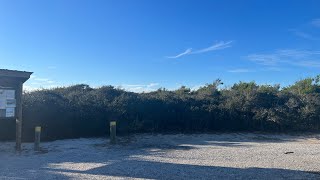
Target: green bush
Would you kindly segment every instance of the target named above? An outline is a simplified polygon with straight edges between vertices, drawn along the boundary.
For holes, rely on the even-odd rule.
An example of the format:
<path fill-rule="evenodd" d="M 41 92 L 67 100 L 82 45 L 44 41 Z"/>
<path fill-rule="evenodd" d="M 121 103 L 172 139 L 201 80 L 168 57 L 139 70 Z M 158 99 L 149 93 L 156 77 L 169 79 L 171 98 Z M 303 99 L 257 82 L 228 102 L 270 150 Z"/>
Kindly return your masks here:
<path fill-rule="evenodd" d="M 129 92 L 109 86 L 98 88 L 91 88 L 87 85 L 75 85 L 75 86 L 41 90 L 24 93 L 23 102 L 23 134 L 24 140 L 32 141 L 34 134 L 34 127 L 39 125 L 43 127 L 42 139 L 49 140 L 71 138 L 107 136 L 109 129 L 109 121 L 116 120 L 119 134 L 152 132 L 173 132 L 177 133 L 194 132 L 229 131 L 266 131 L 277 132 L 300 131 L 320 131 L 320 94 L 319 77 L 299 81 L 293 85 L 281 89 L 279 85 L 258 85 L 254 82 L 240 82 L 229 88 L 222 89 L 218 87 L 223 83 L 219 79 L 193 92 L 184 86 L 174 92 L 163 89 L 147 93 L 135 93 Z M 2 122 L 0 124 L 0 140 L 14 139 L 14 122 Z"/>

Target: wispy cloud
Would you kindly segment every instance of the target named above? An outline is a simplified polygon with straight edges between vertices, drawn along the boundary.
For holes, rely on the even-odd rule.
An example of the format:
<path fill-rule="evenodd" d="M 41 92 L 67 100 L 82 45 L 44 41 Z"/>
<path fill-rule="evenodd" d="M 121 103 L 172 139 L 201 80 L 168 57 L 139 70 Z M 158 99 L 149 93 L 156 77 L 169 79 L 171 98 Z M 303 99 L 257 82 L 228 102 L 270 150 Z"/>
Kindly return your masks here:
<path fill-rule="evenodd" d="M 33 73 L 30 77 L 31 80 L 35 78 L 36 78 L 36 77 Z"/>
<path fill-rule="evenodd" d="M 316 18 L 318 19 L 313 19 L 311 22 L 312 25 L 316 27 L 319 27 L 320 29 L 320 18 Z"/>
<path fill-rule="evenodd" d="M 287 69 L 283 68 L 277 67 L 265 67 L 259 70 L 260 71 L 268 71 L 279 72 Z"/>
<path fill-rule="evenodd" d="M 257 64 L 269 66 L 273 66 L 277 64 L 278 64 L 279 60 L 278 56 L 273 54 L 250 54 L 252 55 L 248 55 L 247 58 L 252 61 L 257 63 Z"/>
<path fill-rule="evenodd" d="M 250 68 L 252 69 L 248 68 L 241 68 L 228 70 L 227 72 L 232 73 L 246 73 L 261 72 L 279 72 L 285 70 L 284 68 L 275 67 L 271 67 L 267 66 L 268 67 L 254 68 L 256 69 Z"/>
<path fill-rule="evenodd" d="M 166 58 L 175 58 L 173 59 L 178 58 L 192 53 L 192 48 L 190 48 L 181 53 L 177 55 L 174 56 L 170 56 Z"/>
<path fill-rule="evenodd" d="M 24 91 L 28 91 L 26 92 L 30 91 L 34 91 L 38 89 L 37 87 L 32 86 L 28 85 L 24 85 L 23 87 Z"/>
<path fill-rule="evenodd" d="M 314 61 L 310 60 L 312 61 L 304 60 L 306 61 L 301 61 L 294 64 L 297 65 L 307 67 L 313 67 L 320 68 L 320 61 L 318 62 L 319 61 Z"/>
<path fill-rule="evenodd" d="M 291 49 L 286 49 L 282 50 L 278 50 L 272 53 L 264 54 L 253 54 L 246 56 L 249 60 L 261 65 L 275 68 L 281 65 L 291 65 L 305 67 L 309 67 L 318 68 L 320 64 L 320 51 L 301 50 Z"/>
<path fill-rule="evenodd" d="M 160 86 L 160 84 L 158 83 L 151 83 L 147 84 L 126 84 L 120 85 L 120 88 L 131 92 L 141 93 L 144 92 L 149 92 L 157 90 Z"/>
<path fill-rule="evenodd" d="M 228 72 L 233 73 L 243 73 L 254 72 L 252 70 L 243 68 L 238 68 L 240 69 L 236 69 L 228 70 Z"/>
<path fill-rule="evenodd" d="M 45 88 L 49 88 L 58 87 L 59 85 L 54 81 L 48 78 L 44 78 L 38 77 L 34 75 L 31 75 L 30 79 L 28 80 L 24 86 L 24 89 L 28 91 L 31 91 Z"/>
<path fill-rule="evenodd" d="M 316 40 L 317 38 L 310 34 L 305 32 L 300 31 L 300 30 L 295 29 L 291 29 L 289 30 L 297 36 L 305 39 L 312 40 Z"/>
<path fill-rule="evenodd" d="M 225 49 L 231 47 L 232 47 L 232 45 L 233 41 L 229 41 L 225 42 L 223 41 L 219 41 L 221 42 L 216 43 L 209 47 L 199 50 L 193 52 L 192 54 L 196 54 L 203 53 L 211 51 L 213 51 Z"/>
<path fill-rule="evenodd" d="M 312 20 L 303 24 L 302 24 L 296 28 L 292 29 L 289 29 L 289 31 L 293 33 L 295 35 L 302 38 L 309 40 L 314 40 L 312 41 L 319 40 L 320 40 L 320 39 L 318 35 L 320 34 L 316 33 L 318 29 L 316 28 L 320 28 L 320 18 L 316 18 Z"/>
<path fill-rule="evenodd" d="M 306 58 L 311 56 L 320 55 L 320 51 L 314 50 L 312 51 L 308 50 L 304 50 L 288 49 L 285 49 L 281 50 L 277 50 L 276 53 L 281 56 L 284 56 L 294 58 L 298 58 L 298 59 L 302 58 Z"/>
<path fill-rule="evenodd" d="M 39 83 L 48 84 L 52 84 L 55 82 L 51 80 L 46 78 L 35 78 L 32 80 Z"/>
<path fill-rule="evenodd" d="M 166 57 L 169 58 L 174 58 L 172 59 L 180 58 L 180 57 L 192 54 L 199 54 L 208 52 L 213 51 L 225 49 L 231 47 L 232 47 L 232 45 L 233 41 L 222 41 L 218 42 L 209 47 L 202 49 L 198 50 L 194 50 L 191 48 L 189 48 L 183 52 L 177 55 L 173 56 Z"/>
<path fill-rule="evenodd" d="M 32 80 L 31 84 L 51 84 L 55 83 L 55 82 L 51 80 L 46 78 L 42 78 L 34 77 L 35 78 L 31 78 L 31 82 Z"/>

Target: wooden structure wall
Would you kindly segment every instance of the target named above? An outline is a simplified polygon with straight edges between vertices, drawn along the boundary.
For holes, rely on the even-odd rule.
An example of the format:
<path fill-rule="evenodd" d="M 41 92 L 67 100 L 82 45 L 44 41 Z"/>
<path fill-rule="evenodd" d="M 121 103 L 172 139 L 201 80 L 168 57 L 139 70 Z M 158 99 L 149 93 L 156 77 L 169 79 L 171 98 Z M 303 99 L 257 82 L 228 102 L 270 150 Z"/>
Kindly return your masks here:
<path fill-rule="evenodd" d="M 32 73 L 30 72 L 20 71 L 16 71 L 0 69 L 0 89 L 11 90 L 15 90 L 16 107 L 15 108 L 15 116 L 13 117 L 0 117 L 0 120 L 7 121 L 16 121 L 16 150 L 20 151 L 21 149 L 22 121 L 23 121 L 22 114 L 22 101 L 23 87 L 23 83 L 29 79 Z"/>

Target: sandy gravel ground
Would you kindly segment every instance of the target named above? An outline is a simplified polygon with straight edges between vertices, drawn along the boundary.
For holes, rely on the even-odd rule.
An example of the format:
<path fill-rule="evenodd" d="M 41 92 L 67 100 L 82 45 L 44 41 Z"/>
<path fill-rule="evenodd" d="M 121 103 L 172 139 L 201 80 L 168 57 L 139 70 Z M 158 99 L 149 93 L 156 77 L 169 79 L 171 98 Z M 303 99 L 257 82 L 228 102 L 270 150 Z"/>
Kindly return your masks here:
<path fill-rule="evenodd" d="M 78 179 L 195 179 L 309 179 L 320 179 L 320 135 L 289 136 L 285 135 L 247 134 L 218 134 L 184 135 L 137 135 L 120 139 L 118 145 L 111 146 L 106 139 L 83 139 L 67 140 L 43 143 L 41 153 L 33 153 L 33 144 L 24 144 L 23 151 L 20 155 L 13 152 L 14 142 L 0 143 L 0 179 Z"/>

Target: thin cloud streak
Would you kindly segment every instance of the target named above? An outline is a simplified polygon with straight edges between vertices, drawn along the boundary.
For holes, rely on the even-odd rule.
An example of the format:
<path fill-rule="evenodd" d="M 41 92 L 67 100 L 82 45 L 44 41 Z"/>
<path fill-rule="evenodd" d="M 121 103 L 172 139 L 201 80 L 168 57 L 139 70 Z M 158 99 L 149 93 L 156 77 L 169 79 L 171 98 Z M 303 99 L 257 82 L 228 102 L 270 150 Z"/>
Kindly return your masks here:
<path fill-rule="evenodd" d="M 305 67 L 319 68 L 320 66 L 320 51 L 299 50 L 293 49 L 286 49 L 282 50 L 278 50 L 273 53 L 265 54 L 252 54 L 247 56 L 247 58 L 251 61 L 256 63 L 260 65 L 271 67 L 277 67 L 281 65 L 289 65 Z"/>
<path fill-rule="evenodd" d="M 285 70 L 285 69 L 277 67 L 265 67 L 256 69 L 241 68 L 228 70 L 227 72 L 232 73 L 247 73 L 262 72 L 279 72 Z"/>
<path fill-rule="evenodd" d="M 316 18 L 318 19 L 313 19 L 311 22 L 312 25 L 316 27 L 319 27 L 320 29 L 320 18 Z"/>
<path fill-rule="evenodd" d="M 59 84 L 56 84 L 56 82 L 48 78 L 42 78 L 35 75 L 31 75 L 30 80 L 26 82 L 26 84 L 24 86 L 27 91 L 32 91 L 42 89 L 47 89 L 54 88 L 59 86 Z"/>
<path fill-rule="evenodd" d="M 305 58 L 309 56 L 318 55 L 320 55 L 320 51 L 315 51 L 301 50 L 289 49 L 285 49 L 283 50 L 279 50 L 276 52 L 278 55 L 290 57 L 295 58 Z"/>
<path fill-rule="evenodd" d="M 254 72 L 252 70 L 246 69 L 231 69 L 233 70 L 228 70 L 228 72 L 233 73 L 243 73 Z"/>
<path fill-rule="evenodd" d="M 278 64 L 279 60 L 279 59 L 276 55 L 270 54 L 250 54 L 252 55 L 248 55 L 247 57 L 249 60 L 261 65 L 270 66 L 274 66 Z"/>
<path fill-rule="evenodd" d="M 300 27 L 300 28 L 289 29 L 289 31 L 293 33 L 293 34 L 297 36 L 308 40 L 312 40 L 315 41 L 320 39 L 320 38 L 316 36 L 318 35 L 314 35 L 316 28 L 320 28 L 320 18 L 316 18 L 312 20 L 301 26 Z"/>
<path fill-rule="evenodd" d="M 220 50 L 225 49 L 231 47 L 232 47 L 232 45 L 233 41 L 229 41 L 225 42 L 226 41 L 221 41 L 217 43 L 216 43 L 209 47 L 202 49 L 194 51 L 190 48 L 183 52 L 177 55 L 173 56 L 166 57 L 169 58 L 174 58 L 172 59 L 180 58 L 180 57 L 192 54 L 200 54 L 212 51 Z"/>
<path fill-rule="evenodd" d="M 230 45 L 234 42 L 232 41 L 228 41 L 226 42 L 222 41 L 220 42 L 219 42 L 207 48 L 203 49 L 193 52 L 191 53 L 194 54 L 198 54 L 207 52 L 212 51 L 220 50 L 225 49 L 233 46 Z"/>
<path fill-rule="evenodd" d="M 186 55 L 191 54 L 192 50 L 192 48 L 190 48 L 185 51 L 175 56 L 170 56 L 166 58 L 173 58 L 173 59 L 181 57 Z"/>
<path fill-rule="evenodd" d="M 317 40 L 317 38 L 312 35 L 308 33 L 303 32 L 295 29 L 291 29 L 293 30 L 289 30 L 295 34 L 293 35 L 295 35 L 302 38 L 310 40 Z"/>
<path fill-rule="evenodd" d="M 307 67 L 315 67 L 320 68 L 320 62 L 314 61 L 309 61 L 305 60 L 307 61 L 301 61 L 295 64 L 295 65 Z"/>

